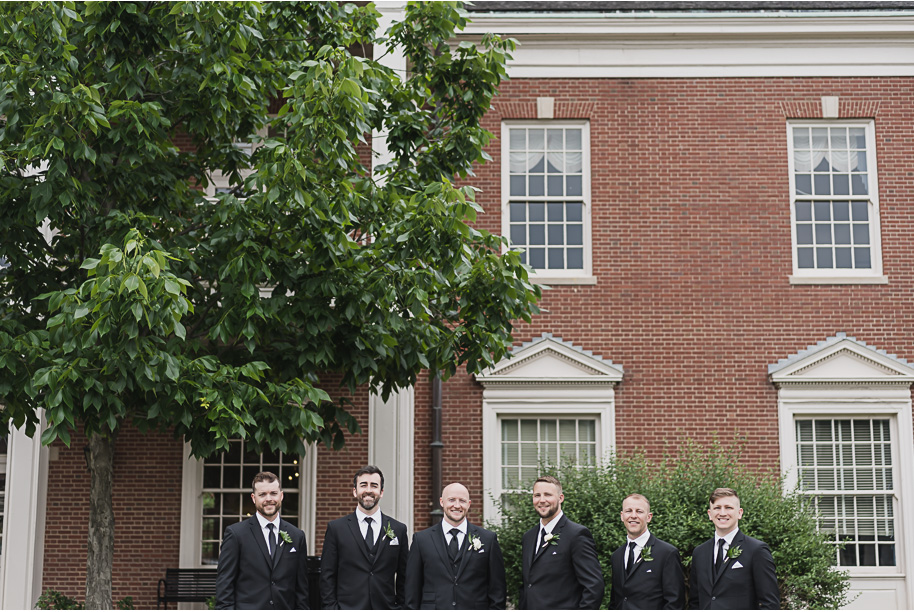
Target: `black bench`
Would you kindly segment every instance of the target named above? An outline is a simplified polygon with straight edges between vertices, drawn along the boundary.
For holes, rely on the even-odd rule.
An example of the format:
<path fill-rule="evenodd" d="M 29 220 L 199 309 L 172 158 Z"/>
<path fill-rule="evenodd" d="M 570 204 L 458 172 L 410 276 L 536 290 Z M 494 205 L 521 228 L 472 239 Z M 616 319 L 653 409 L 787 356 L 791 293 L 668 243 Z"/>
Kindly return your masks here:
<path fill-rule="evenodd" d="M 215 596 L 216 574 L 216 569 L 167 568 L 165 579 L 159 579 L 157 591 L 157 608 L 165 607 L 167 609 L 168 603 L 189 602 L 206 602 L 210 598 Z M 307 560 L 309 588 L 309 602 L 312 610 L 321 609 L 320 588 L 320 556 L 309 556 Z"/>
<path fill-rule="evenodd" d="M 165 579 L 159 579 L 157 591 L 157 609 L 163 605 L 167 609 L 168 603 L 187 602 L 205 602 L 211 597 L 215 597 L 216 587 L 216 569 L 167 568 Z"/>

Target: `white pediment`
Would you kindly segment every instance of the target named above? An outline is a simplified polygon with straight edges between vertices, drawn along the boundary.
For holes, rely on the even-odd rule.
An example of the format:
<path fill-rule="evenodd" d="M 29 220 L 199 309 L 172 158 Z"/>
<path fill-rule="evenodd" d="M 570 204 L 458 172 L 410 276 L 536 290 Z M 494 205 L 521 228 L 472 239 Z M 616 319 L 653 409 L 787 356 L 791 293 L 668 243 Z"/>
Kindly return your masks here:
<path fill-rule="evenodd" d="M 541 383 L 615 384 L 622 380 L 623 372 L 621 368 L 602 358 L 558 338 L 554 338 L 548 333 L 539 338 L 515 348 L 508 357 L 493 367 L 485 370 L 475 377 L 484 386 L 512 383 L 536 384 Z"/>
<path fill-rule="evenodd" d="M 777 385 L 814 384 L 886 384 L 890 385 L 914 383 L 914 368 L 904 360 L 876 349 L 843 334 L 834 337 L 802 351 L 769 367 L 769 377 Z"/>

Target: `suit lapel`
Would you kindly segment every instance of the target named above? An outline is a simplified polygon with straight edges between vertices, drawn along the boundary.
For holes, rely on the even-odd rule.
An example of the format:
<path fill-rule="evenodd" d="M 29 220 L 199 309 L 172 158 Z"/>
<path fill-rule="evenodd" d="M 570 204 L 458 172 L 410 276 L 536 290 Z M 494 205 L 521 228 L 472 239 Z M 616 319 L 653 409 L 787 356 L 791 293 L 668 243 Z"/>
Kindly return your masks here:
<path fill-rule="evenodd" d="M 248 525 L 257 544 L 263 555 L 264 559 L 268 566 L 272 568 L 272 559 L 269 553 L 265 539 L 263 535 L 263 531 L 260 526 L 259 521 L 256 514 L 249 519 L 248 520 Z"/>
<path fill-rule="evenodd" d="M 379 532 L 377 537 L 375 553 L 373 561 L 371 561 L 372 565 L 376 564 L 383 553 L 390 544 L 386 538 L 384 524 L 384 514 L 379 512 Z"/>
<path fill-rule="evenodd" d="M 472 536 L 479 539 L 478 528 L 471 524 L 467 523 L 467 532 L 464 538 L 464 541 L 459 554 L 459 564 L 457 574 L 458 578 L 464 569 L 472 552 L 470 548 L 470 537 Z"/>
<path fill-rule="evenodd" d="M 560 536 L 562 528 L 564 527 L 567 521 L 567 516 L 563 515 L 550 533 L 558 538 Z M 534 563 L 541 557 L 543 556 L 546 550 L 552 546 L 551 542 L 540 545 L 533 560 Z M 537 527 L 538 531 L 542 529 L 541 520 Z M 535 543 L 538 542 L 539 532 L 535 537 Z"/>
<path fill-rule="evenodd" d="M 450 567 L 451 565 L 450 559 L 446 549 L 446 541 L 441 523 L 438 523 L 433 529 L 432 539 L 435 547 L 445 567 Z"/>
<path fill-rule="evenodd" d="M 725 556 L 724 561 L 720 570 L 715 572 L 713 569 L 714 548 L 712 543 L 712 564 L 713 584 L 716 584 L 717 582 L 732 565 L 735 561 L 735 559 L 729 556 L 729 550 L 740 545 L 744 540 L 744 536 L 741 531 L 737 531 L 727 552 L 727 556 Z"/>
<path fill-rule="evenodd" d="M 281 556 L 285 553 L 286 549 L 292 547 L 282 539 L 281 533 L 276 533 L 277 541 L 277 549 L 272 561 L 272 567 L 275 568 L 279 561 Z M 287 534 L 288 532 L 290 524 L 280 518 L 279 525 L 279 532 L 285 531 Z"/>
<path fill-rule="evenodd" d="M 366 545 L 364 539 L 361 534 L 360 528 L 358 522 L 357 514 L 354 512 L 347 516 L 347 523 L 354 540 L 355 547 L 359 550 L 365 559 L 365 560 L 370 562 Z"/>

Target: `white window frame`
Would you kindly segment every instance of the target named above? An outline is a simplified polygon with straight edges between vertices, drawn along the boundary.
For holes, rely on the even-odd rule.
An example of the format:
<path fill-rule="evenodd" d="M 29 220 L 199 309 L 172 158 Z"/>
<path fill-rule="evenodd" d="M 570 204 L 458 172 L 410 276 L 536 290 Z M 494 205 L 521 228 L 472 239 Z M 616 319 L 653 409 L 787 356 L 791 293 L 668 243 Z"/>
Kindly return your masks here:
<path fill-rule="evenodd" d="M 179 552 L 179 564 L 181 568 L 210 568 L 215 570 L 214 566 L 202 564 L 203 483 L 203 474 L 204 462 L 191 456 L 190 443 L 184 442 L 184 460 L 182 479 L 181 530 Z M 317 450 L 316 445 L 308 445 L 306 453 L 301 459 L 300 466 L 299 501 L 299 527 L 305 532 L 309 556 L 314 554 L 316 508 Z"/>
<path fill-rule="evenodd" d="M 204 191 L 204 195 L 209 199 L 214 200 L 220 190 L 227 190 L 233 186 L 229 183 L 229 176 L 224 174 L 220 171 L 214 171 L 210 177 L 209 183 L 207 187 Z M 241 150 L 248 150 L 248 159 L 252 156 L 254 151 L 263 144 L 260 142 L 255 142 L 253 140 L 237 140 L 232 144 L 237 148 Z M 268 138 L 269 128 L 268 124 L 255 133 L 262 139 Z M 253 169 L 249 168 L 240 170 L 239 173 L 243 180 L 253 173 Z"/>
<path fill-rule="evenodd" d="M 542 337 L 515 348 L 511 357 L 475 376 L 483 388 L 483 456 L 484 520 L 497 521 L 500 515 L 496 502 L 505 491 L 501 477 L 501 418 L 596 418 L 596 464 L 613 451 L 615 444 L 615 386 L 624 378 L 621 367 L 545 333 Z"/>
<path fill-rule="evenodd" d="M 914 471 L 900 467 L 914 465 L 914 449 L 911 386 L 914 381 L 914 365 L 840 334 L 769 366 L 769 377 L 778 390 L 778 414 L 781 469 L 785 476 L 785 490 L 794 490 L 798 483 L 796 425 L 798 419 L 829 418 L 833 419 L 876 418 L 890 420 L 894 471 L 896 567 L 835 567 L 847 572 L 851 581 L 851 595 L 860 594 L 859 607 L 891 608 L 894 604 L 906 609 L 914 599 L 914 581 L 910 576 L 914 563 L 914 506 L 908 498 L 914 497 Z"/>
<path fill-rule="evenodd" d="M 872 120 L 859 120 L 791 120 L 786 123 L 787 138 L 792 260 L 793 272 L 789 279 L 792 284 L 883 284 L 889 282 L 883 274 L 880 220 L 878 175 L 875 140 L 875 126 Z M 861 201 L 865 198 L 860 196 L 840 195 L 818 196 L 812 195 L 796 195 L 796 175 L 793 132 L 795 128 L 826 128 L 829 127 L 844 127 L 863 128 L 866 134 L 867 176 L 869 194 L 865 197 L 868 203 L 871 262 L 871 269 L 799 268 L 797 234 L 796 201 Z"/>
<path fill-rule="evenodd" d="M 510 203 L 512 199 L 510 193 L 510 130 L 514 128 L 540 129 L 577 127 L 581 129 L 582 139 L 582 194 L 580 199 L 583 203 L 583 268 L 579 270 L 552 270 L 534 271 L 530 276 L 531 280 L 538 284 L 564 285 L 585 284 L 596 284 L 596 278 L 593 274 L 592 247 L 592 211 L 590 122 L 586 120 L 503 120 L 501 128 L 501 157 L 502 235 L 506 237 L 510 236 Z M 525 197 L 523 201 L 569 201 L 567 197 L 543 196 L 533 198 Z"/>

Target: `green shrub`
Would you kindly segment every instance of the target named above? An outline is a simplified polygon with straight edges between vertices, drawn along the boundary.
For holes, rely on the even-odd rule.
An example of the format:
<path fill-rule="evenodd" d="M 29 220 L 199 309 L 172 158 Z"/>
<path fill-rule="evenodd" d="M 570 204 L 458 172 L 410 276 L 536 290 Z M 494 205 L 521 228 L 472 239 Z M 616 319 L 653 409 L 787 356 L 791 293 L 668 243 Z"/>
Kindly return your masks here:
<path fill-rule="evenodd" d="M 569 518 L 590 528 L 594 536 L 607 587 L 603 605 L 608 606 L 611 581 L 611 553 L 625 542 L 626 533 L 619 517 L 622 501 L 630 493 L 641 493 L 650 500 L 653 517 L 650 527 L 652 533 L 677 547 L 682 555 L 687 579 L 693 548 L 713 536 L 713 526 L 707 515 L 709 494 L 717 487 L 731 487 L 739 493 L 744 514 L 739 526 L 742 531 L 769 544 L 775 561 L 781 592 L 782 607 L 786 609 L 835 609 L 847 603 L 848 575 L 835 569 L 835 547 L 816 528 L 815 518 L 808 500 L 796 491 L 783 492 L 783 478 L 771 471 L 750 469 L 741 462 L 741 447 L 725 448 L 715 441 L 708 448 L 686 441 L 675 455 L 652 463 L 639 454 L 613 456 L 597 468 L 543 468 L 543 473 L 553 473 L 562 481 L 565 498 L 563 509 Z M 502 523 L 490 526 L 497 532 L 505 557 L 509 596 L 516 603 L 521 581 L 521 540 L 524 532 L 534 526 L 538 518 L 532 506 L 530 494 L 509 496 L 501 506 Z"/>
<path fill-rule="evenodd" d="M 40 596 L 33 609 L 45 610 L 56 609 L 84 609 L 84 604 L 53 589 L 46 589 Z"/>
<path fill-rule="evenodd" d="M 41 595 L 33 608 L 42 610 L 53 609 L 84 609 L 84 603 L 72 598 L 52 589 L 46 589 Z M 120 600 L 115 603 L 115 609 L 122 610 L 133 610 L 135 607 L 132 597 L 128 596 Z"/>

